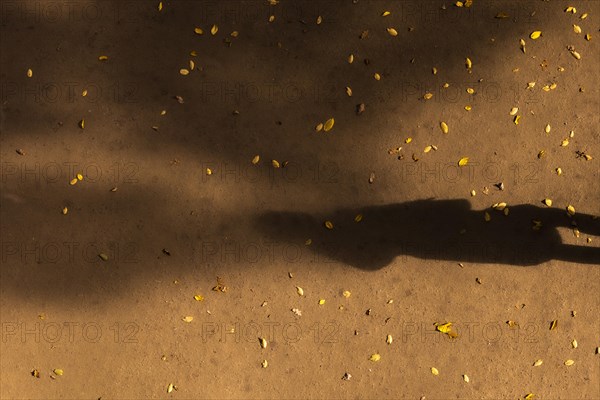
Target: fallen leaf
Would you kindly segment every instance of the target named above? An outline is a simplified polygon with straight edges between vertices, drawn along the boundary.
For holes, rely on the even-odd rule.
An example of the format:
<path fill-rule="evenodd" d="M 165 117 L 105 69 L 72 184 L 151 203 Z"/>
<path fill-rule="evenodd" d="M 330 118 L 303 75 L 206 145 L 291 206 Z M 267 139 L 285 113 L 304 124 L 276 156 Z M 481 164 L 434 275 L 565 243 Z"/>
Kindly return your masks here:
<path fill-rule="evenodd" d="M 535 361 L 533 365 L 534 367 L 541 366 L 543 364 L 543 360 L 539 359 Z"/>
<path fill-rule="evenodd" d="M 355 222 L 358 223 L 362 221 L 363 217 L 363 215 L 361 214 L 357 214 L 354 219 Z"/>
<path fill-rule="evenodd" d="M 380 74 L 378 73 L 374 73 L 374 75 L 373 75 L 375 80 L 379 81 L 381 78 Z"/>
<path fill-rule="evenodd" d="M 391 13 L 390 11 L 385 11 L 380 15 L 383 17 L 389 16 Z"/>
<path fill-rule="evenodd" d="M 272 166 L 275 168 L 280 168 L 280 163 L 276 160 L 272 160 Z"/>
<path fill-rule="evenodd" d="M 386 338 L 386 343 L 389 345 L 391 345 L 393 341 L 393 339 L 392 335 L 390 335 L 388 334 Z"/>
<path fill-rule="evenodd" d="M 380 361 L 381 357 L 380 354 L 376 353 L 375 353 L 370 356 L 369 360 L 373 362 L 377 362 Z"/>
<path fill-rule="evenodd" d="M 353 54 L 350 54 L 347 59 L 348 63 L 352 64 L 354 60 L 354 58 Z"/>
<path fill-rule="evenodd" d="M 78 126 L 82 129 L 86 128 L 85 127 L 85 120 L 83 119 L 79 121 Z"/>
<path fill-rule="evenodd" d="M 326 302 L 326 300 L 324 299 L 320 299 L 318 303 L 320 305 L 324 305 Z"/>
<path fill-rule="evenodd" d="M 194 299 L 197 301 L 203 301 L 204 299 L 204 297 L 203 296 L 198 294 L 199 295 L 194 295 Z"/>
<path fill-rule="evenodd" d="M 433 94 L 428 92 L 429 93 L 424 93 L 426 94 L 422 97 L 426 100 L 428 100 L 432 98 L 433 96 Z"/>
<path fill-rule="evenodd" d="M 557 326 L 557 320 L 553 320 L 550 325 L 550 330 L 555 330 Z"/>
<path fill-rule="evenodd" d="M 578 344 L 576 339 L 573 339 L 571 343 L 572 346 L 575 350 L 578 346 Z"/>
<path fill-rule="evenodd" d="M 302 288 L 297 286 L 296 285 L 296 290 L 298 295 L 300 296 L 304 296 L 304 292 Z"/>
<path fill-rule="evenodd" d="M 263 360 L 261 363 L 261 367 L 263 368 L 267 368 L 268 366 L 268 362 L 267 360 Z"/>
<path fill-rule="evenodd" d="M 347 86 L 345 89 L 346 89 L 346 94 L 350 97 L 351 97 L 353 93 L 352 94 L 352 90 L 351 88 Z"/>
<path fill-rule="evenodd" d="M 68 209 L 69 208 L 65 207 L 62 209 L 62 213 L 63 215 L 67 215 L 68 211 Z"/>
<path fill-rule="evenodd" d="M 324 123 L 320 123 L 315 127 L 315 131 L 319 132 L 320 131 L 322 130 L 324 125 L 322 124 Z"/>
<path fill-rule="evenodd" d="M 27 77 L 30 78 L 33 76 L 33 73 L 31 69 L 28 69 L 27 72 Z"/>
<path fill-rule="evenodd" d="M 387 28 L 387 32 L 392 36 L 397 36 L 398 34 L 399 33 L 395 30 L 397 29 L 391 28 Z"/>
<path fill-rule="evenodd" d="M 534 31 L 530 34 L 530 38 L 534 40 L 538 39 L 542 34 L 542 32 L 540 31 Z"/>
<path fill-rule="evenodd" d="M 463 380 L 467 383 L 471 382 L 470 381 L 469 377 L 465 374 L 464 376 L 463 374 Z"/>
<path fill-rule="evenodd" d="M 176 386 L 172 383 L 170 383 L 167 388 L 167 393 L 169 393 L 174 392 L 172 391 L 176 389 Z"/>
<path fill-rule="evenodd" d="M 576 34 L 580 34 L 582 32 L 581 27 L 575 24 L 573 24 L 573 30 Z"/>
<path fill-rule="evenodd" d="M 159 1 L 158 7 L 158 11 L 162 11 L 163 7 L 163 5 L 162 0 L 160 3 Z"/>
<path fill-rule="evenodd" d="M 564 363 L 565 364 L 563 365 L 570 366 L 574 365 L 575 361 L 571 359 L 569 359 L 565 361 Z"/>
<path fill-rule="evenodd" d="M 322 16 L 318 16 L 316 20 L 316 24 L 319 25 L 321 24 L 323 19 L 322 20 Z"/>
<path fill-rule="evenodd" d="M 465 64 L 467 69 L 471 69 L 472 67 L 472 63 L 471 59 L 467 57 L 465 61 Z"/>
<path fill-rule="evenodd" d="M 545 132 L 548 134 L 550 133 L 551 129 L 551 125 L 549 124 L 547 124 L 545 128 Z"/>
<path fill-rule="evenodd" d="M 519 109 L 517 108 L 519 107 L 513 107 L 510 112 L 509 115 L 513 116 L 517 114 Z"/>
<path fill-rule="evenodd" d="M 58 376 L 63 376 L 64 372 L 62 369 L 53 369 L 53 373 Z"/>
<path fill-rule="evenodd" d="M 568 205 L 567 207 L 567 211 L 570 216 L 574 216 L 575 214 L 575 209 L 572 205 Z"/>
<path fill-rule="evenodd" d="M 333 127 L 335 122 L 334 118 L 331 118 L 327 120 L 324 125 L 323 130 L 326 132 L 330 131 Z"/>
<path fill-rule="evenodd" d="M 465 157 L 461 158 L 458 162 L 459 167 L 460 166 L 464 166 L 467 165 L 468 161 L 469 161 L 469 157 Z"/>
<path fill-rule="evenodd" d="M 104 61 L 108 60 L 108 56 L 103 55 L 98 57 L 99 61 Z"/>
<path fill-rule="evenodd" d="M 212 176 L 213 172 L 211 168 L 206 168 L 206 172 L 205 170 L 206 175 L 210 176 L 211 174 Z"/>
<path fill-rule="evenodd" d="M 211 33 L 214 37 L 218 31 L 218 26 L 216 24 L 211 27 Z"/>
<path fill-rule="evenodd" d="M 70 185 L 74 185 L 78 182 L 77 178 L 73 178 L 70 182 Z"/>
<path fill-rule="evenodd" d="M 543 200 L 543 202 L 546 206 L 551 207 L 552 205 L 552 200 L 548 198 L 547 198 Z"/>
<path fill-rule="evenodd" d="M 342 295 L 347 298 L 349 298 L 351 296 L 351 292 L 347 290 L 343 291 Z"/>
<path fill-rule="evenodd" d="M 203 29 L 199 27 L 195 27 L 194 30 L 195 33 L 199 35 L 202 35 L 204 33 Z"/>
<path fill-rule="evenodd" d="M 255 155 L 252 160 L 251 162 L 255 165 L 259 163 L 260 160 L 260 156 L 259 155 Z"/>
<path fill-rule="evenodd" d="M 325 227 L 330 230 L 332 230 L 334 226 L 332 222 L 330 221 L 325 221 Z"/>
<path fill-rule="evenodd" d="M 180 74 L 185 76 L 189 74 L 189 70 L 187 69 L 180 69 Z"/>
<path fill-rule="evenodd" d="M 439 372 L 437 368 L 433 367 L 431 367 L 431 373 L 436 376 L 440 375 L 439 374 Z"/>
<path fill-rule="evenodd" d="M 193 316 L 186 316 L 182 318 L 183 321 L 187 323 L 191 323 L 193 320 Z"/>
<path fill-rule="evenodd" d="M 440 124 L 440 127 L 443 133 L 446 134 L 449 132 L 449 128 L 447 124 L 445 124 L 447 123 L 442 121 Z"/>

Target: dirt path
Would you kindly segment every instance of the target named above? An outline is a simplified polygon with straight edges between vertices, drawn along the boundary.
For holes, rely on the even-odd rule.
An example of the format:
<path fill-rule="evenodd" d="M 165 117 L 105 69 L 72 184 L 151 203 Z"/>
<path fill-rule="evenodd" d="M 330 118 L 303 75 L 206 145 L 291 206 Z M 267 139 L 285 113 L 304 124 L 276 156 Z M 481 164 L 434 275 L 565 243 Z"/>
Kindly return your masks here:
<path fill-rule="evenodd" d="M 0 2 L 1 158 L 1 321 L 2 325 L 0 397 L 8 399 L 101 398 L 215 398 L 600 399 L 600 297 L 599 84 L 600 1 L 475 1 L 460 6 L 450 1 L 222 1 L 57 1 Z"/>

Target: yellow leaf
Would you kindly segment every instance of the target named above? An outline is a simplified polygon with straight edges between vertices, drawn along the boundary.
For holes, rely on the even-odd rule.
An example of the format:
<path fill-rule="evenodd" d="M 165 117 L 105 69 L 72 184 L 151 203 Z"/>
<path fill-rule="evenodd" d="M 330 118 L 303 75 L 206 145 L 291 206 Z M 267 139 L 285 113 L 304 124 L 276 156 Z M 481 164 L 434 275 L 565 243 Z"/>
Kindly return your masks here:
<path fill-rule="evenodd" d="M 312 244 L 312 239 L 308 238 L 310 239 L 308 239 L 305 241 L 305 245 L 308 246 Z"/>
<path fill-rule="evenodd" d="M 274 21 L 275 20 L 275 16 L 274 15 L 270 15 L 268 19 L 268 23 L 269 21 L 270 23 Z"/>
<path fill-rule="evenodd" d="M 442 121 L 440 124 L 440 127 L 443 133 L 446 134 L 449 132 L 449 128 L 447 124 L 447 123 Z"/>
<path fill-rule="evenodd" d="M 33 75 L 33 73 L 31 69 L 28 69 L 27 72 L 27 77 L 31 78 Z"/>
<path fill-rule="evenodd" d="M 572 50 L 571 53 L 573 56 L 574 57 L 579 60 L 581 59 L 581 54 L 574 50 Z"/>
<path fill-rule="evenodd" d="M 567 207 L 567 211 L 569 215 L 574 216 L 575 214 L 575 209 L 572 205 L 568 205 Z"/>
<path fill-rule="evenodd" d="M 447 333 L 451 331 L 452 322 L 447 322 L 447 323 L 441 324 L 437 324 L 436 326 L 436 330 L 443 333 Z"/>
<path fill-rule="evenodd" d="M 194 50 L 193 50 L 190 52 L 190 56 L 195 57 L 197 56 L 197 52 Z"/>
<path fill-rule="evenodd" d="M 326 132 L 330 131 L 333 127 L 335 122 L 334 118 L 331 118 L 327 120 L 324 125 L 324 131 Z"/>
<path fill-rule="evenodd" d="M 204 33 L 202 28 L 198 27 L 195 27 L 194 30 L 195 33 L 199 35 L 202 35 Z"/>
<path fill-rule="evenodd" d="M 534 398 L 532 397 L 536 396 L 532 393 L 528 393 L 524 398 L 524 400 L 530 400 Z"/>
<path fill-rule="evenodd" d="M 344 290 L 346 291 L 342 291 L 344 292 L 342 293 L 344 297 L 349 298 L 351 296 L 351 292 L 347 290 Z"/>
<path fill-rule="evenodd" d="M 464 376 L 463 374 L 463 380 L 467 383 L 471 382 L 470 381 L 469 377 L 465 374 Z"/>
<path fill-rule="evenodd" d="M 575 24 L 573 24 L 573 30 L 576 34 L 580 34 L 582 32 L 581 27 Z"/>
<path fill-rule="evenodd" d="M 236 38 L 238 37 L 239 33 L 238 31 L 232 31 L 230 34 L 231 37 Z"/>
<path fill-rule="evenodd" d="M 346 94 L 350 97 L 351 97 L 353 93 L 352 94 L 352 90 L 351 88 L 347 86 L 345 89 L 346 89 Z"/>
<path fill-rule="evenodd" d="M 587 18 L 588 15 L 589 14 L 585 13 L 581 15 L 580 19 L 582 19 L 582 20 Z"/>
<path fill-rule="evenodd" d="M 381 78 L 380 74 L 378 73 L 374 73 L 374 75 L 373 75 L 375 80 L 379 81 Z"/>
<path fill-rule="evenodd" d="M 576 339 L 573 339 L 571 343 L 572 346 L 575 350 L 578 346 L 578 344 Z"/>
<path fill-rule="evenodd" d="M 473 93 L 474 95 L 475 91 L 473 88 L 467 88 L 466 91 L 467 93 L 472 95 Z"/>
<path fill-rule="evenodd" d="M 70 185 L 74 185 L 78 182 L 77 178 L 73 178 L 70 182 Z"/>
<path fill-rule="evenodd" d="M 268 366 L 268 362 L 267 360 L 263 360 L 261 363 L 261 367 L 263 368 L 267 368 Z"/>
<path fill-rule="evenodd" d="M 377 362 L 380 361 L 381 357 L 380 354 L 376 353 L 375 353 L 370 356 L 369 360 L 373 362 Z"/>
<path fill-rule="evenodd" d="M 535 361 L 533 365 L 533 366 L 538 367 L 536 366 L 541 366 L 543 364 L 543 360 L 539 359 Z"/>
<path fill-rule="evenodd" d="M 196 301 L 203 301 L 204 299 L 205 298 L 201 295 L 195 295 L 194 298 Z"/>
<path fill-rule="evenodd" d="M 214 37 L 218 31 L 218 26 L 216 24 L 211 27 L 211 33 Z"/>
<path fill-rule="evenodd" d="M 62 369 L 54 369 L 53 371 L 55 375 L 59 376 L 63 376 L 64 372 Z"/>
<path fill-rule="evenodd" d="M 553 320 L 550 325 L 550 330 L 552 330 L 556 329 L 557 325 L 557 320 Z"/>
<path fill-rule="evenodd" d="M 471 111 L 472 109 L 473 108 L 469 105 L 467 105 L 464 107 L 466 111 Z"/>
<path fill-rule="evenodd" d="M 347 59 L 348 63 L 352 64 L 354 60 L 354 58 L 353 54 L 350 54 Z"/>
<path fill-rule="evenodd" d="M 190 71 L 194 70 L 195 66 L 195 64 L 193 60 L 189 60 L 189 67 Z"/>
<path fill-rule="evenodd" d="M 80 120 L 79 124 L 78 124 L 81 129 L 84 129 L 85 127 L 85 120 L 83 119 L 81 120 Z"/>
<path fill-rule="evenodd" d="M 547 124 L 545 128 L 545 132 L 548 133 L 550 133 L 551 129 L 551 125 L 549 124 Z"/>
<path fill-rule="evenodd" d="M 389 345 L 391 345 L 393 341 L 393 339 L 392 335 L 390 335 L 388 334 L 386 338 L 386 343 Z"/>
<path fill-rule="evenodd" d="M 387 32 L 392 36 L 397 36 L 398 34 L 399 33 L 395 30 L 397 29 L 391 28 L 387 28 Z"/>
<path fill-rule="evenodd" d="M 571 6 L 570 6 L 565 9 L 566 14 L 567 13 L 571 13 L 575 14 L 576 12 L 576 8 Z"/>
<path fill-rule="evenodd" d="M 108 56 L 104 55 L 101 56 L 100 55 L 98 59 L 101 61 L 105 61 L 108 60 Z"/>
<path fill-rule="evenodd" d="M 254 156 L 252 160 L 252 164 L 256 165 L 260 161 L 260 157 L 261 156 L 258 155 Z"/>
<path fill-rule="evenodd" d="M 564 147 L 568 146 L 569 142 L 569 140 L 568 139 L 564 139 L 561 143 L 561 147 Z"/>
<path fill-rule="evenodd" d="M 325 227 L 330 230 L 332 230 L 334 226 L 332 222 L 330 221 L 325 221 Z"/>
<path fill-rule="evenodd" d="M 586 34 L 585 37 L 586 40 L 589 41 L 591 40 L 591 36 L 590 34 Z"/>
<path fill-rule="evenodd" d="M 170 383 L 167 388 L 167 393 L 171 393 L 176 388 L 174 384 L 172 383 Z"/>
<path fill-rule="evenodd" d="M 163 7 L 163 5 L 162 0 L 160 3 L 159 1 L 158 7 L 158 11 L 162 11 Z"/>
<path fill-rule="evenodd" d="M 357 214 L 354 219 L 355 222 L 357 223 L 362 221 L 363 217 L 363 215 L 361 214 Z"/>
<path fill-rule="evenodd" d="M 555 171 L 559 176 L 562 175 L 562 169 L 559 167 L 555 169 Z"/>
<path fill-rule="evenodd" d="M 210 174 L 211 176 L 213 172 L 211 168 L 206 168 L 206 175 L 210 176 Z"/>
<path fill-rule="evenodd" d="M 304 292 L 302 288 L 297 286 L 296 289 L 298 295 L 300 296 L 304 296 Z"/>
<path fill-rule="evenodd" d="M 426 146 L 424 150 L 424 153 L 427 153 L 431 151 L 432 150 L 432 146 L 430 145 L 428 146 Z"/>
<path fill-rule="evenodd" d="M 471 69 L 472 67 L 472 63 L 471 59 L 467 57 L 465 61 L 465 64 L 467 69 Z"/>
<path fill-rule="evenodd" d="M 316 20 L 316 24 L 319 25 L 322 23 L 322 16 L 319 15 Z"/>
<path fill-rule="evenodd" d="M 575 361 L 571 359 L 569 359 L 565 361 L 564 363 L 565 364 L 563 365 L 570 366 L 574 365 Z"/>
<path fill-rule="evenodd" d="M 423 96 L 425 100 L 428 100 L 432 98 L 433 96 L 433 94 L 428 92 L 429 93 L 427 93 Z"/>
<path fill-rule="evenodd" d="M 272 160 L 272 166 L 275 168 L 280 168 L 280 163 L 276 160 Z"/>
<path fill-rule="evenodd" d="M 315 127 L 315 131 L 319 132 L 320 131 L 322 130 L 324 125 L 322 124 L 324 123 L 320 123 Z"/>
<path fill-rule="evenodd" d="M 411 143 L 412 139 L 413 138 L 409 137 L 405 139 L 405 143 L 407 144 Z"/>
<path fill-rule="evenodd" d="M 389 11 L 384 11 L 381 16 L 385 17 L 390 15 L 392 13 Z"/>
<path fill-rule="evenodd" d="M 180 71 L 179 71 L 181 75 L 185 75 L 184 76 L 189 74 L 189 70 L 187 69 L 180 69 Z"/>
<path fill-rule="evenodd" d="M 83 175 L 80 173 L 79 172 L 76 176 L 79 181 L 82 181 L 83 179 Z"/>
<path fill-rule="evenodd" d="M 326 301 L 325 299 L 320 299 L 318 303 L 320 305 L 324 305 Z"/>
<path fill-rule="evenodd" d="M 513 107 L 510 112 L 509 115 L 513 116 L 516 115 L 519 109 L 517 107 Z"/>
<path fill-rule="evenodd" d="M 187 323 L 191 323 L 193 319 L 193 317 L 191 316 L 185 316 L 187 317 L 183 317 L 182 320 Z"/>
<path fill-rule="evenodd" d="M 65 206 L 62 210 L 62 214 L 65 215 L 68 213 L 68 208 L 66 207 Z"/>
<path fill-rule="evenodd" d="M 491 217 L 489 213 L 486 211 L 484 214 L 484 218 L 486 222 L 490 222 L 491 221 Z"/>
<path fill-rule="evenodd" d="M 431 367 L 431 373 L 436 376 L 440 375 L 439 374 L 439 372 L 437 368 L 433 367 Z"/>
<path fill-rule="evenodd" d="M 543 202 L 546 206 L 551 207 L 552 205 L 552 200 L 548 198 L 547 198 L 543 200 Z"/>
<path fill-rule="evenodd" d="M 538 39 L 542 34 L 542 32 L 540 31 L 534 31 L 530 34 L 530 38 L 534 40 Z"/>
<path fill-rule="evenodd" d="M 515 117 L 513 121 L 515 125 L 518 125 L 520 121 L 521 117 L 522 116 L 519 115 L 515 116 Z"/>
<path fill-rule="evenodd" d="M 259 341 L 261 348 L 265 349 L 266 348 L 268 344 L 266 339 L 262 338 L 259 338 Z"/>
<path fill-rule="evenodd" d="M 467 165 L 468 161 L 469 161 L 469 157 L 465 157 L 461 158 L 458 162 L 459 167 L 460 166 L 464 166 Z"/>

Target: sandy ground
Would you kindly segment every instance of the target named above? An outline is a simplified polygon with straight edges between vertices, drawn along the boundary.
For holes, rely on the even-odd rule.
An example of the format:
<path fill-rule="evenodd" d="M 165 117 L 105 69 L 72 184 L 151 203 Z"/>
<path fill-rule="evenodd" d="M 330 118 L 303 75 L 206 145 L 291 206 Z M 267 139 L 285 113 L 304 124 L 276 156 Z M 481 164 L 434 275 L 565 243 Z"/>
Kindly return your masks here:
<path fill-rule="evenodd" d="M 479 399 L 600 399 L 600 278 L 599 105 L 599 1 L 474 1 L 470 7 L 458 7 L 449 1 L 279 1 L 162 1 L 116 1 L 1 1 L 1 320 L 2 324 L 0 397 L 8 399 L 276 398 Z M 316 126 L 334 118 L 332 130 L 316 132 Z"/>

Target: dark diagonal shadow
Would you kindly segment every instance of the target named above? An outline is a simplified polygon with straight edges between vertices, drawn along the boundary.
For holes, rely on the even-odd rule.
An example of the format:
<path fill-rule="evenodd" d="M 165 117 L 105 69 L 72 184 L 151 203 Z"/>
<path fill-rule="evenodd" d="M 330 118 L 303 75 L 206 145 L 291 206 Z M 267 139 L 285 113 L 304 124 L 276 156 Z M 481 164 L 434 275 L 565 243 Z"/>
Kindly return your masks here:
<path fill-rule="evenodd" d="M 262 232 L 279 240 L 302 243 L 311 238 L 310 248 L 318 254 L 362 269 L 375 270 L 386 266 L 399 256 L 411 256 L 425 259 L 483 263 L 498 263 L 523 266 L 534 265 L 551 260 L 557 260 L 589 264 L 600 264 L 600 248 L 589 245 L 572 245 L 563 243 L 558 228 L 578 229 L 581 235 L 578 241 L 585 244 L 585 235 L 600 235 L 600 220 L 593 216 L 582 214 L 569 216 L 565 210 L 524 205 L 508 206 L 509 214 L 494 209 L 484 210 L 471 210 L 468 200 L 433 200 L 429 199 L 360 209 L 340 209 L 330 216 L 321 218 L 304 213 L 284 212 L 267 212 L 258 218 L 257 225 Z M 333 222 L 333 229 L 327 229 L 324 225 L 326 220 Z M 485 212 L 489 213 L 491 221 L 485 221 Z M 359 213 L 363 218 L 358 223 L 355 219 Z"/>

